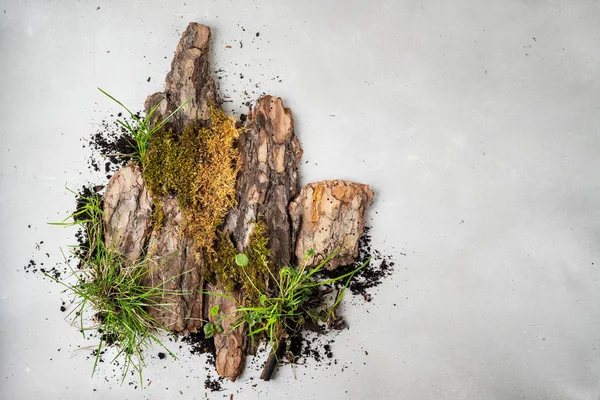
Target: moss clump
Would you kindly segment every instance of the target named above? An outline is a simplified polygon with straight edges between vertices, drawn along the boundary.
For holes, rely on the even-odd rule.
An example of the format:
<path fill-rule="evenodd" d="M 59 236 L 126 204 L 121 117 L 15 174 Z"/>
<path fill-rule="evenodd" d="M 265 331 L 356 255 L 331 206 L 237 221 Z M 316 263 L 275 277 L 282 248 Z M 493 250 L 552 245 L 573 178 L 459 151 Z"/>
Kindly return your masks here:
<path fill-rule="evenodd" d="M 216 238 L 216 228 L 221 225 L 227 212 L 235 205 L 235 187 L 238 164 L 239 153 L 234 143 L 240 134 L 235 126 L 235 119 L 229 117 L 219 108 L 211 107 L 211 118 L 212 124 L 211 128 L 186 127 L 181 135 L 176 135 L 169 131 L 159 131 L 151 137 L 144 174 L 145 181 L 155 200 L 166 195 L 175 195 L 182 214 L 182 234 L 193 238 L 197 257 L 202 249 L 208 253 L 213 253 L 213 244 Z M 160 220 L 162 207 L 157 200 L 155 218 Z"/>
<path fill-rule="evenodd" d="M 268 283 L 272 273 L 272 267 L 269 240 L 266 234 L 267 229 L 265 225 L 259 222 L 250 236 L 248 248 L 245 253 L 249 260 L 248 265 L 243 268 L 235 264 L 235 257 L 238 253 L 227 235 L 220 235 L 215 247 L 215 253 L 211 256 L 208 265 L 210 275 L 204 278 L 214 283 L 219 283 L 229 293 L 238 288 L 243 288 L 245 295 L 245 304 L 250 305 L 259 305 L 260 294 L 266 294 Z"/>

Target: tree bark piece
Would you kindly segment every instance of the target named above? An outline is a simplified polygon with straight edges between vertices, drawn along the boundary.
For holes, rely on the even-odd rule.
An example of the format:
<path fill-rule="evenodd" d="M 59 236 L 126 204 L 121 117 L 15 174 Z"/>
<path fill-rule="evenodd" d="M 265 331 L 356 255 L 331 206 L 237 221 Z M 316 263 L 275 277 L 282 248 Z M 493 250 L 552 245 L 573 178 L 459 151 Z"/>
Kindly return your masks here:
<path fill-rule="evenodd" d="M 133 262 L 139 258 L 146 244 L 151 228 L 152 206 L 151 200 L 143 182 L 141 169 L 135 164 L 131 164 L 118 170 L 109 181 L 106 188 L 104 198 L 104 214 L 103 218 L 104 232 L 104 240 L 106 244 L 121 253 L 129 260 Z"/>
<path fill-rule="evenodd" d="M 181 213 L 174 198 L 167 196 L 161 200 L 165 217 L 164 226 L 152 233 L 152 241 L 149 253 L 155 263 L 149 274 L 149 283 L 154 284 L 166 282 L 166 288 L 191 294 L 170 296 L 162 301 L 173 305 L 153 309 L 152 314 L 162 324 L 175 333 L 195 332 L 202 327 L 203 309 L 202 283 L 200 279 L 203 262 L 194 258 L 192 239 L 181 236 Z M 167 125 L 177 134 L 182 134 L 185 125 L 194 124 L 200 127 L 209 127 L 211 122 L 210 105 L 220 105 L 214 81 L 210 74 L 209 49 L 211 33 L 207 26 L 192 22 L 188 25 L 177 46 L 170 70 L 165 80 L 165 91 L 148 96 L 145 102 L 146 113 L 150 111 L 155 105 L 159 105 L 155 115 L 160 119 L 165 118 L 187 100 L 192 99 L 180 111 L 175 114 Z"/>
<path fill-rule="evenodd" d="M 192 99 L 179 112 L 175 114 L 169 124 L 176 132 L 181 133 L 185 125 L 194 122 L 206 127 L 210 125 L 210 105 L 220 105 L 215 83 L 210 73 L 209 54 L 209 47 L 211 35 L 210 28 L 201 24 L 192 22 L 188 25 L 177 46 L 170 70 L 166 77 L 165 91 L 148 96 L 145 102 L 145 108 L 147 112 L 159 103 L 157 111 L 163 119 L 176 109 L 187 100 Z"/>
<path fill-rule="evenodd" d="M 237 321 L 238 316 L 235 312 L 237 303 L 241 302 L 242 298 L 241 292 L 237 291 L 232 294 L 224 292 L 220 287 L 209 285 L 207 290 L 213 293 L 222 294 L 233 296 L 234 300 L 222 297 L 212 295 L 208 297 L 208 305 L 206 313 L 209 317 L 209 321 L 216 324 L 223 315 L 223 319 L 219 322 L 224 331 L 221 333 L 215 331 L 214 340 L 216 351 L 216 369 L 219 375 L 229 379 L 234 382 L 243 369 L 245 357 L 246 343 L 246 337 L 245 330 L 243 325 L 232 330 L 232 324 Z M 215 306 L 219 306 L 219 315 L 215 316 L 210 315 L 209 310 Z"/>
<path fill-rule="evenodd" d="M 164 305 L 151 308 L 150 313 L 162 326 L 175 333 L 184 334 L 197 331 L 202 327 L 203 311 L 203 284 L 201 277 L 202 261 L 197 261 L 192 248 L 192 241 L 180 235 L 181 223 L 181 213 L 175 199 L 171 197 L 164 197 L 162 201 L 164 216 L 164 225 L 152 232 L 148 253 L 150 263 L 147 278 L 147 285 L 154 287 L 161 284 L 163 289 L 180 293 L 168 294 L 159 299 L 153 299 Z"/>
<path fill-rule="evenodd" d="M 325 267 L 329 269 L 352 262 L 358 255 L 358 240 L 364 230 L 366 209 L 372 202 L 374 194 L 368 186 L 339 180 L 313 183 L 298 191 L 298 170 L 302 149 L 295 134 L 292 114 L 279 97 L 262 96 L 249 117 L 248 130 L 239 137 L 240 167 L 236 185 L 237 205 L 227 216 L 223 230 L 232 240 L 238 251 L 247 251 L 250 237 L 258 220 L 266 225 L 273 267 L 279 267 L 293 263 L 295 258 L 302 259 L 308 249 L 314 249 L 318 254 L 307 261 L 314 265 L 340 247 L 340 253 Z M 223 333 L 215 332 L 216 365 L 219 375 L 235 380 L 242 370 L 247 346 L 244 326 L 232 330 L 231 325 L 236 319 L 235 310 L 244 297 L 240 290 L 227 294 L 230 298 L 202 294 L 205 284 L 201 279 L 204 260 L 195 253 L 192 239 L 182 235 L 182 217 L 175 195 L 155 199 L 164 214 L 163 225 L 151 232 L 152 202 L 143 182 L 141 168 L 132 164 L 118 171 L 108 183 L 105 196 L 105 239 L 132 261 L 139 259 L 147 246 L 149 265 L 145 283 L 150 286 L 162 285 L 163 289 L 180 292 L 157 299 L 162 305 L 150 308 L 151 315 L 166 328 L 175 333 L 197 332 L 206 320 L 223 325 Z M 180 39 L 167 77 L 164 91 L 148 96 L 145 102 L 146 112 L 158 105 L 155 117 L 159 120 L 165 118 L 186 101 L 191 99 L 171 120 L 166 127 L 181 135 L 186 125 L 193 124 L 198 127 L 211 127 L 211 105 L 219 106 L 220 102 L 215 83 L 210 74 L 209 56 L 210 28 L 197 23 L 190 23 Z M 278 349 L 274 349 L 263 376 L 267 381 L 274 370 Z M 227 317 L 210 316 L 208 310 L 219 305 L 219 314 Z M 208 290 L 215 293 L 226 294 L 220 286 L 210 286 Z"/>
<path fill-rule="evenodd" d="M 291 110 L 285 107 L 280 97 L 264 96 L 258 100 L 250 119 L 247 132 L 239 137 L 240 161 L 240 171 L 238 175 L 236 187 L 238 206 L 228 214 L 224 231 L 230 235 L 238 251 L 242 252 L 246 250 L 257 220 L 266 224 L 270 245 L 272 265 L 276 267 L 284 266 L 290 263 L 293 252 L 290 221 L 287 211 L 288 203 L 298 192 L 298 169 L 302 152 L 300 144 L 294 133 L 294 124 Z M 240 350 L 237 346 L 244 346 L 245 331 L 240 330 L 229 334 L 230 344 L 221 348 L 217 347 L 217 361 L 220 357 L 230 365 L 242 366 L 237 357 L 243 356 L 245 349 Z M 209 303 L 224 302 L 231 310 L 235 309 L 235 303 L 230 300 L 209 297 Z M 221 334 L 215 334 L 215 344 L 223 340 Z M 241 293 L 236 292 L 235 296 L 242 298 Z"/>
<path fill-rule="evenodd" d="M 290 263 L 293 252 L 293 246 L 291 234 L 291 226 L 287 210 L 289 202 L 298 192 L 298 169 L 302 151 L 300 144 L 294 133 L 294 124 L 292 114 L 289 108 L 285 108 L 280 97 L 263 96 L 257 102 L 250 120 L 248 132 L 241 135 L 239 140 L 241 169 L 238 175 L 237 188 L 238 207 L 228 215 L 225 231 L 232 234 L 233 242 L 241 252 L 248 246 L 249 238 L 253 230 L 253 225 L 258 219 L 266 224 L 272 253 L 273 266 L 284 266 Z"/>
<path fill-rule="evenodd" d="M 274 373 L 279 361 L 284 355 L 284 351 L 286 347 L 284 343 L 279 342 L 278 347 L 272 350 L 263 368 L 260 378 L 266 381 L 269 381 Z M 281 337 L 280 340 L 284 340 Z"/>
<path fill-rule="evenodd" d="M 309 266 L 314 266 L 333 253 L 337 248 L 341 251 L 324 267 L 329 270 L 333 270 L 341 265 L 346 265 L 355 261 L 358 256 L 358 241 L 364 232 L 365 220 L 365 211 L 373 202 L 374 193 L 369 186 L 340 180 L 332 180 L 313 183 L 303 186 L 299 196 L 288 206 L 293 225 L 293 231 L 296 237 L 295 253 L 298 260 L 302 259 L 309 249 L 313 249 L 317 254 L 308 258 L 307 262 Z"/>

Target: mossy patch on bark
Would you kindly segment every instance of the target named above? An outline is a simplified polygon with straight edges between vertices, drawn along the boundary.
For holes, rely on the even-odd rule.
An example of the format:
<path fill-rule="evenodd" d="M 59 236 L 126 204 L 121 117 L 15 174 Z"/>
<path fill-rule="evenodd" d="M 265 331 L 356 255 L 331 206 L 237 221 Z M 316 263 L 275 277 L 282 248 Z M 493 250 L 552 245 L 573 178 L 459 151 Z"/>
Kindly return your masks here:
<path fill-rule="evenodd" d="M 226 115 L 224 111 L 216 107 L 211 107 L 211 128 L 206 128 L 193 125 L 185 127 L 181 135 L 177 135 L 170 131 L 160 131 L 152 136 L 147 154 L 147 163 L 144 169 L 144 180 L 154 199 L 156 208 L 154 214 L 155 226 L 160 226 L 162 220 L 160 198 L 169 195 L 174 195 L 182 214 L 182 235 L 193 238 L 197 258 L 203 253 L 210 255 L 214 253 L 213 247 L 216 237 L 217 228 L 222 224 L 227 213 L 235 204 L 235 190 L 239 153 L 234 143 L 239 136 L 235 119 Z"/>
<path fill-rule="evenodd" d="M 216 244 L 214 254 L 210 257 L 206 279 L 211 282 L 220 284 L 229 294 L 238 288 L 243 289 L 245 304 L 250 305 L 259 305 L 260 294 L 266 294 L 268 283 L 273 272 L 267 229 L 263 223 L 257 222 L 250 237 L 248 247 L 244 253 L 248 258 L 248 265 L 244 267 L 238 266 L 235 262 L 235 257 L 238 253 L 230 239 L 226 234 L 220 234 Z"/>

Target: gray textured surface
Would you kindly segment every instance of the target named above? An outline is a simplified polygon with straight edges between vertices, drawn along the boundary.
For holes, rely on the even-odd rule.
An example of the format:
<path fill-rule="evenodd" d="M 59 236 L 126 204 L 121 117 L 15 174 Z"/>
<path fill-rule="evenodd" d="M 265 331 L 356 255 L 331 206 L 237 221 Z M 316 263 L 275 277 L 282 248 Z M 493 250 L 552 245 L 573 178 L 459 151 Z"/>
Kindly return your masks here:
<path fill-rule="evenodd" d="M 600 395 L 600 248 L 600 167 L 600 111 L 600 8 L 595 1 L 302 1 L 194 2 L 124 1 L 0 1 L 0 322 L 0 397 L 4 399 L 203 398 L 203 360 L 183 355 L 180 361 L 151 359 L 145 376 L 153 382 L 143 393 L 99 375 L 90 380 L 89 351 L 73 351 L 96 342 L 85 340 L 61 318 L 59 287 L 21 272 L 31 255 L 40 260 L 48 250 L 51 264 L 60 260 L 57 248 L 67 244 L 71 233 L 44 224 L 60 218 L 73 203 L 63 184 L 74 188 L 88 180 L 99 181 L 87 172 L 79 138 L 89 135 L 114 108 L 96 89 L 98 85 L 139 110 L 146 95 L 160 90 L 180 33 L 192 19 L 213 27 L 214 67 L 226 70 L 220 87 L 239 104 L 245 90 L 279 95 L 294 112 L 297 133 L 304 147 L 303 182 L 339 178 L 369 183 L 378 194 L 370 211 L 375 247 L 398 256 L 397 271 L 368 304 L 355 297 L 345 309 L 352 328 L 340 334 L 332 348 L 339 365 L 313 370 L 312 366 L 282 369 L 275 381 L 253 388 L 247 379 L 260 373 L 254 368 L 223 392 L 207 394 L 209 398 L 233 398 L 446 399 L 598 399 Z"/>

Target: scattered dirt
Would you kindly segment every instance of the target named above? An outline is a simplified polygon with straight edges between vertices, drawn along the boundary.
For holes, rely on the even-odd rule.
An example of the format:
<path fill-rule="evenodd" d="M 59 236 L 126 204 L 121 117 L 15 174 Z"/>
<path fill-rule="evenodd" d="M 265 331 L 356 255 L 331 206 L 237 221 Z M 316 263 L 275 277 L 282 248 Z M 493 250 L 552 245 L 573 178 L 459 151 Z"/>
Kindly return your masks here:
<path fill-rule="evenodd" d="M 212 338 L 206 339 L 203 332 L 198 332 L 186 335 L 182 337 L 181 341 L 189 346 L 190 352 L 193 355 L 207 354 L 207 362 L 205 368 L 207 374 L 204 383 L 205 389 L 213 392 L 225 390 L 222 385 L 224 381 L 222 377 L 213 377 L 215 370 L 215 365 L 216 349 Z M 180 346 L 181 349 L 184 346 Z"/>
<path fill-rule="evenodd" d="M 204 383 L 204 388 L 213 392 L 219 391 L 223 391 L 224 390 L 222 385 L 223 381 L 222 377 L 215 378 L 209 377 L 207 377 Z"/>
<path fill-rule="evenodd" d="M 50 253 L 43 251 L 44 241 L 42 240 L 35 243 L 35 250 L 27 264 L 23 266 L 23 271 L 28 274 L 37 275 L 42 275 L 45 279 L 47 274 L 47 276 L 56 280 L 60 280 L 67 272 L 67 266 L 63 263 L 56 263 L 53 267 L 48 266 L 50 257 Z M 27 227 L 31 229 L 30 223 Z"/>
<path fill-rule="evenodd" d="M 212 358 L 212 363 L 214 366 L 214 358 L 216 354 L 216 350 L 214 345 L 214 341 L 210 338 L 209 339 L 205 338 L 203 332 L 198 332 L 186 335 L 181 338 L 181 341 L 189 345 L 190 347 L 190 353 L 194 355 L 209 354 L 209 362 Z"/>
<path fill-rule="evenodd" d="M 123 118 L 123 113 L 118 113 L 116 120 L 112 121 L 106 119 L 102 121 L 98 130 L 88 138 L 83 140 L 85 149 L 86 145 L 91 149 L 91 153 L 88 159 L 88 165 L 91 171 L 104 172 L 108 180 L 117 169 L 127 164 L 131 158 L 129 155 L 135 152 L 135 141 L 129 132 L 116 121 L 121 120 L 134 126 L 136 121 L 132 118 Z"/>
<path fill-rule="evenodd" d="M 369 264 L 356 273 L 350 283 L 348 290 L 355 295 L 360 295 L 364 297 L 366 301 L 370 301 L 372 289 L 380 285 L 387 277 L 393 273 L 395 262 L 392 256 L 383 254 L 379 250 L 372 248 L 370 231 L 372 227 L 366 226 L 365 231 L 358 243 L 359 249 L 359 259 L 354 263 L 340 267 L 333 271 L 322 270 L 321 277 L 326 278 L 332 278 L 340 276 L 350 272 L 363 265 L 366 261 L 370 259 Z M 346 282 L 338 282 L 338 287 L 343 285 Z"/>

